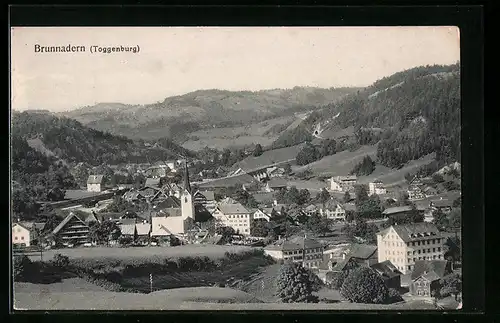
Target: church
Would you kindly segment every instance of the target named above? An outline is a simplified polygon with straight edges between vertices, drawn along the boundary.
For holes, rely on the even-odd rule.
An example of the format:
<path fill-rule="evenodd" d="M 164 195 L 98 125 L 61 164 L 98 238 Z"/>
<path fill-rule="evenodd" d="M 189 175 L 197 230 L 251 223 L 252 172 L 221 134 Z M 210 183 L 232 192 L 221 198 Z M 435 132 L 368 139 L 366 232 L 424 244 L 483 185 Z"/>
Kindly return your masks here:
<path fill-rule="evenodd" d="M 178 199 L 179 203 L 163 209 L 157 212 L 155 216 L 151 217 L 151 238 L 160 241 L 164 239 L 168 239 L 172 236 L 182 239 L 193 226 L 195 218 L 194 198 L 190 183 L 187 165 L 185 165 L 183 183 L 178 195 Z"/>

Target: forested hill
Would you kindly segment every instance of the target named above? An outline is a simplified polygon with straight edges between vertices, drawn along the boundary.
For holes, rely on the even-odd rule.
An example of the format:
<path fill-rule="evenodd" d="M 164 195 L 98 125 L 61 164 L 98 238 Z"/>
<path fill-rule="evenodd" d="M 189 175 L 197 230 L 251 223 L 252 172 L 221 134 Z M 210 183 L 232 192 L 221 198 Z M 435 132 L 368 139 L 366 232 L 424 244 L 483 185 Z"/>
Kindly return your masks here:
<path fill-rule="evenodd" d="M 60 118 L 50 114 L 35 112 L 12 112 L 11 136 L 18 142 L 25 142 L 31 145 L 22 145 L 17 148 L 30 147 L 49 156 L 71 163 L 80 162 L 85 162 L 92 165 L 125 163 L 130 162 L 154 162 L 179 157 L 179 155 L 188 156 L 193 156 L 193 153 L 166 139 L 158 140 L 151 144 L 147 144 L 141 140 L 132 140 L 125 137 L 113 135 L 86 127 L 79 122 L 65 117 Z"/>
<path fill-rule="evenodd" d="M 128 105 L 117 103 L 103 103 L 66 112 L 62 115 L 75 119 L 92 128 L 131 138 L 153 139 L 167 137 L 180 142 L 186 139 L 186 134 L 202 129 L 241 126 L 259 122 L 273 118 L 292 115 L 299 112 L 304 112 L 338 99 L 357 90 L 350 88 L 331 88 L 327 89 L 311 87 L 296 87 L 288 90 L 282 89 L 255 91 L 200 90 L 177 96 L 169 97 L 161 102 L 144 105 Z"/>
<path fill-rule="evenodd" d="M 446 66 L 427 66 L 410 69 L 379 80 L 369 87 L 315 111 L 298 127 L 281 135 L 272 146 L 279 147 L 294 145 L 312 139 L 313 129 L 321 128 L 319 132 L 322 138 L 328 138 L 346 128 L 354 127 L 356 143 L 362 145 L 379 143 L 377 152 L 378 162 L 389 167 L 397 167 L 411 160 L 436 151 L 436 159 L 441 162 L 460 161 L 460 81 L 459 64 Z"/>

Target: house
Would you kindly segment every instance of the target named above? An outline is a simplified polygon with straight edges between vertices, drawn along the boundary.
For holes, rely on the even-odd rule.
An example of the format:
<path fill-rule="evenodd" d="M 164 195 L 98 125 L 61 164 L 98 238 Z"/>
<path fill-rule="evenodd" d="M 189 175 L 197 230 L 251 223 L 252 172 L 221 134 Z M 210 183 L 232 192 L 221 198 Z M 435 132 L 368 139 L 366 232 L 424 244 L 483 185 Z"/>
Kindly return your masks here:
<path fill-rule="evenodd" d="M 323 260 L 323 246 L 318 241 L 305 237 L 296 237 L 291 239 L 279 240 L 273 244 L 269 245 L 264 248 L 264 253 L 277 260 L 281 260 L 285 261 L 288 260 L 298 263 L 302 263 L 303 266 L 307 268 L 318 268 Z"/>
<path fill-rule="evenodd" d="M 252 217 L 253 213 L 242 205 L 238 203 L 233 204 L 219 204 L 216 208 L 213 214 L 214 218 L 220 221 L 224 226 L 233 228 L 235 232 L 245 235 L 250 235 L 250 231 L 252 223 L 253 218 Z"/>
<path fill-rule="evenodd" d="M 452 272 L 448 262 L 444 260 L 434 260 L 432 261 L 417 261 L 411 275 L 410 293 L 414 296 L 429 297 L 433 297 L 435 292 L 440 289 L 439 281 Z"/>
<path fill-rule="evenodd" d="M 408 200 L 413 201 L 425 199 L 425 194 L 423 190 L 422 189 L 423 183 L 421 179 L 417 177 L 415 177 L 409 182 L 409 186 L 407 191 L 408 195 Z"/>
<path fill-rule="evenodd" d="M 150 240 L 151 226 L 151 224 L 147 223 L 136 223 L 135 226 L 136 238 L 136 242 L 140 244 L 145 245 L 149 244 Z"/>
<path fill-rule="evenodd" d="M 119 226 L 121 233 L 121 237 L 124 238 L 128 238 L 132 240 L 133 241 L 135 241 L 136 237 L 136 230 L 135 223 L 127 223 L 125 224 L 119 224 Z"/>
<path fill-rule="evenodd" d="M 387 191 L 384 187 L 383 181 L 377 180 L 373 182 L 370 182 L 368 185 L 369 191 L 368 193 L 370 196 L 375 194 L 378 195 L 386 194 L 387 192 Z"/>
<path fill-rule="evenodd" d="M 342 205 L 333 199 L 331 199 L 326 202 L 324 206 L 319 209 L 319 211 L 320 215 L 332 220 L 339 221 L 344 221 L 345 223 L 346 217 L 346 211 Z"/>
<path fill-rule="evenodd" d="M 377 233 L 378 261 L 381 262 L 388 260 L 392 262 L 398 270 L 405 274 L 412 271 L 417 261 L 422 260 L 440 260 L 444 259 L 444 252 L 443 247 L 445 239 L 434 224 L 424 222 L 420 223 L 398 225 L 394 225 Z"/>
<path fill-rule="evenodd" d="M 62 245 L 80 245 L 85 243 L 92 242 L 89 235 L 90 229 L 90 225 L 93 221 L 92 214 L 86 217 L 83 213 L 76 214 L 75 212 L 70 212 L 58 226 L 52 231 L 52 235 L 54 238 L 54 240 L 59 240 Z"/>
<path fill-rule="evenodd" d="M 438 194 L 438 191 L 434 188 L 432 186 L 428 186 L 422 190 L 425 196 L 428 197 L 434 196 Z"/>
<path fill-rule="evenodd" d="M 150 177 L 148 178 L 147 178 L 144 186 L 146 187 L 153 188 L 159 188 L 161 185 L 161 179 L 157 177 L 158 178 L 154 178 Z"/>
<path fill-rule="evenodd" d="M 335 263 L 341 260 L 345 259 L 345 255 L 347 254 L 346 250 L 349 249 L 350 245 L 349 243 L 342 243 L 344 244 L 339 244 L 326 247 L 325 248 L 323 253 L 328 259 L 333 261 Z"/>
<path fill-rule="evenodd" d="M 360 266 L 359 263 L 358 263 L 349 257 L 339 261 L 333 266 L 331 271 L 335 273 L 339 273 L 340 272 L 354 269 L 359 267 Z"/>
<path fill-rule="evenodd" d="M 137 202 L 145 199 L 145 196 L 138 191 L 134 190 L 130 190 L 130 191 L 125 192 L 122 197 L 125 201 L 130 202 Z"/>
<path fill-rule="evenodd" d="M 344 260 L 349 258 L 360 265 L 368 267 L 378 262 L 377 246 L 364 244 L 353 244 L 344 250 L 343 256 Z"/>
<path fill-rule="evenodd" d="M 287 187 L 287 183 L 284 179 L 278 178 L 272 178 L 266 183 L 265 190 L 267 192 L 273 192 L 282 189 L 286 189 Z"/>
<path fill-rule="evenodd" d="M 262 219 L 269 222 L 271 218 L 271 214 L 265 211 L 263 210 L 265 209 L 257 209 L 253 214 L 253 219 L 256 220 L 260 220 Z"/>
<path fill-rule="evenodd" d="M 443 212 L 443 213 L 447 213 L 451 212 L 453 204 L 452 200 L 444 199 L 442 197 L 439 199 L 430 201 L 430 208 L 434 211 L 439 210 Z"/>
<path fill-rule="evenodd" d="M 401 288 L 401 277 L 402 273 L 388 260 L 373 264 L 369 267 L 381 276 L 384 281 L 385 285 L 389 288 L 393 288 L 397 289 Z"/>
<path fill-rule="evenodd" d="M 212 191 L 196 191 L 194 195 L 194 204 L 196 205 L 200 205 L 204 206 L 211 214 L 215 209 L 216 205 L 215 197 L 215 193 Z"/>
<path fill-rule="evenodd" d="M 147 199 L 151 198 L 156 194 L 158 193 L 159 189 L 156 187 L 147 187 L 145 186 L 138 190 L 138 191 L 143 197 Z"/>
<path fill-rule="evenodd" d="M 231 176 L 208 181 L 203 183 L 199 184 L 199 189 L 207 189 L 228 188 L 240 185 L 242 186 L 251 184 L 255 182 L 255 178 L 250 175 L 245 173 L 243 173 L 236 176 Z"/>
<path fill-rule="evenodd" d="M 277 201 L 276 200 L 273 192 L 253 192 L 252 195 L 258 204 L 261 205 L 269 206 L 272 205 L 277 204 Z"/>
<path fill-rule="evenodd" d="M 145 173 L 147 177 L 154 178 L 163 178 L 167 176 L 171 171 L 174 172 L 168 165 L 160 162 L 155 165 L 150 167 L 146 169 Z"/>
<path fill-rule="evenodd" d="M 12 244 L 15 246 L 28 247 L 36 244 L 39 237 L 39 233 L 43 230 L 45 223 L 23 222 L 12 223 Z"/>
<path fill-rule="evenodd" d="M 340 176 L 332 177 L 330 180 L 330 189 L 331 191 L 342 192 L 352 192 L 357 182 L 357 178 L 354 174 L 350 176 Z"/>
<path fill-rule="evenodd" d="M 285 175 L 285 169 L 281 167 L 270 167 L 266 169 L 266 172 L 269 178 L 282 177 Z"/>
<path fill-rule="evenodd" d="M 103 184 L 104 179 L 104 175 L 89 175 L 88 179 L 87 180 L 87 191 L 92 192 L 100 192 L 103 190 L 104 182 Z"/>
<path fill-rule="evenodd" d="M 304 212 L 307 216 L 311 216 L 319 214 L 319 209 L 316 205 L 312 204 L 311 204 L 304 208 Z"/>

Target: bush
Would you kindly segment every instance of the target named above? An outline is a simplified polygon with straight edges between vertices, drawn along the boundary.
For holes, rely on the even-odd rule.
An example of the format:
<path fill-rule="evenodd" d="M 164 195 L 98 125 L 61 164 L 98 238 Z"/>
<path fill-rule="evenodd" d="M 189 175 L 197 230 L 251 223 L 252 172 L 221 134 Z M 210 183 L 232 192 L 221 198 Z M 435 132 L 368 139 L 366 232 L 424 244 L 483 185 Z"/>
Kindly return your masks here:
<path fill-rule="evenodd" d="M 58 253 L 59 254 L 55 254 L 52 261 L 51 262 L 53 266 L 61 270 L 67 270 L 69 266 L 69 257 Z"/>
<path fill-rule="evenodd" d="M 344 271 L 333 273 L 333 277 L 329 284 L 329 287 L 336 290 L 340 290 L 345 280 L 348 276 L 350 272 L 349 270 L 344 270 Z"/>
<path fill-rule="evenodd" d="M 345 280 L 340 290 L 342 296 L 352 302 L 357 303 L 367 303 L 382 304 L 387 302 L 389 294 L 389 291 L 381 277 L 371 269 L 366 267 L 360 267 L 352 270 L 351 272 Z"/>
<path fill-rule="evenodd" d="M 318 292 L 324 285 L 323 281 L 311 270 L 307 269 L 307 270 L 309 273 L 309 279 L 311 283 L 312 287 L 312 289 L 314 292 Z"/>
<path fill-rule="evenodd" d="M 14 281 L 26 281 L 31 275 L 33 264 L 29 258 L 27 256 L 23 255 L 24 256 L 15 256 L 13 260 L 13 275 Z"/>
<path fill-rule="evenodd" d="M 293 263 L 285 263 L 280 269 L 277 279 L 277 290 L 276 295 L 280 298 L 282 302 L 289 303 L 299 302 L 312 303 L 318 302 L 318 297 L 312 294 L 314 288 L 309 273 L 301 264 Z"/>
<path fill-rule="evenodd" d="M 389 288 L 388 298 L 388 302 L 391 303 L 395 303 L 403 301 L 403 299 L 400 294 L 398 290 L 393 288 Z"/>

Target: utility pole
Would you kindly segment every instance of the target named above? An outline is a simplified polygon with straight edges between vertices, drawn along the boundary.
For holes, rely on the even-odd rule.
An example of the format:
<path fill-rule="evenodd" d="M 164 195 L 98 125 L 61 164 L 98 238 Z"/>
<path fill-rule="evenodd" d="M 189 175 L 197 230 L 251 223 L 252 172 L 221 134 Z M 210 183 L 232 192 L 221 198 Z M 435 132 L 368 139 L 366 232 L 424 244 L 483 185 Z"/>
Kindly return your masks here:
<path fill-rule="evenodd" d="M 153 280 L 151 272 L 149 276 L 150 280 L 150 291 L 152 294 L 153 290 Z"/>

